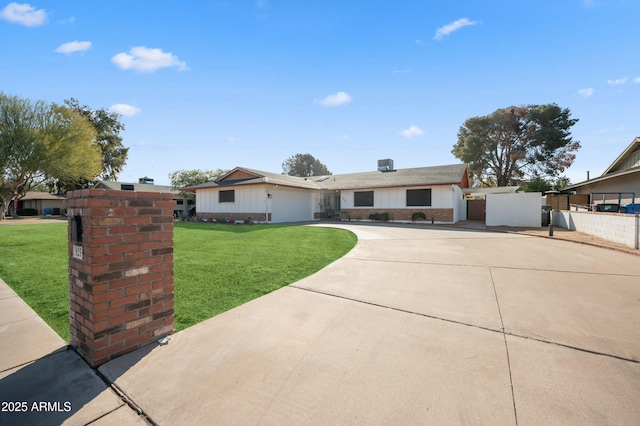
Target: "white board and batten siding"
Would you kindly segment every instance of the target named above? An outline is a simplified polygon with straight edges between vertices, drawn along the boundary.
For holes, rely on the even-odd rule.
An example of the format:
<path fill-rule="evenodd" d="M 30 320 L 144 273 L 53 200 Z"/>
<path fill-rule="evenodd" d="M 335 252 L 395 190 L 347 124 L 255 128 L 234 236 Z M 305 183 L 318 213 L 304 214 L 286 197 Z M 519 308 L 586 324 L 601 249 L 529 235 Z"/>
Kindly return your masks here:
<path fill-rule="evenodd" d="M 374 191 L 374 204 L 373 208 L 384 209 L 388 209 L 407 208 L 407 198 L 406 191 L 412 189 L 431 189 L 431 204 L 430 208 L 454 208 L 457 204 L 458 197 L 462 198 L 461 192 L 456 193 L 456 185 L 445 185 L 441 186 L 423 186 L 395 188 L 376 188 L 356 190 L 341 190 L 342 202 L 342 208 L 354 208 L 354 192 Z"/>
<path fill-rule="evenodd" d="M 208 188 L 199 190 L 196 199 L 196 211 L 206 213 L 237 213 L 264 212 L 265 208 L 266 192 L 264 186 L 248 185 L 245 187 L 224 187 Z M 222 190 L 235 190 L 234 198 L 235 202 L 224 202 L 220 203 L 218 193 Z"/>
<path fill-rule="evenodd" d="M 208 188 L 199 190 L 196 199 L 196 212 L 219 214 L 232 213 L 271 213 L 271 222 L 278 223 L 296 221 L 307 221 L 313 219 L 314 201 L 313 192 L 302 189 L 289 188 L 270 185 L 249 185 L 245 186 L 239 186 Z M 234 190 L 234 202 L 219 202 L 219 191 Z M 270 193 L 272 198 L 267 198 Z"/>

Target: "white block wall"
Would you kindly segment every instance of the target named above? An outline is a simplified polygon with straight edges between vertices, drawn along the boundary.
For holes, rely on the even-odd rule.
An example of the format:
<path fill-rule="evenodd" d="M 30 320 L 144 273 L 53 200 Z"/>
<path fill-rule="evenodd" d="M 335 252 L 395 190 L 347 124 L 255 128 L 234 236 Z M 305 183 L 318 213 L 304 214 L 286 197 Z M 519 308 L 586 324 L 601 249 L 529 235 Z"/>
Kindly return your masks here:
<path fill-rule="evenodd" d="M 541 193 L 523 193 L 489 194 L 486 195 L 486 226 L 492 226 L 538 227 L 541 227 Z"/>
<path fill-rule="evenodd" d="M 631 248 L 638 249 L 639 247 L 640 234 L 639 215 L 611 213 L 585 212 L 563 211 L 553 211 L 553 224 L 568 229 L 577 231 L 610 241 L 626 245 Z"/>

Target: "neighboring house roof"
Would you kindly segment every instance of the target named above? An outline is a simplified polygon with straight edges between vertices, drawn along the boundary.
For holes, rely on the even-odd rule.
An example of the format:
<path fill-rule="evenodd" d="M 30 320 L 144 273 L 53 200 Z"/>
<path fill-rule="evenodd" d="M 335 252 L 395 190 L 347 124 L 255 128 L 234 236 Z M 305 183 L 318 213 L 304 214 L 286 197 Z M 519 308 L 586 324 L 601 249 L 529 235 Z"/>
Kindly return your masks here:
<path fill-rule="evenodd" d="M 20 199 L 21 201 L 38 200 L 57 200 L 61 201 L 67 199 L 63 196 L 62 196 L 45 192 L 30 191 L 26 192 L 25 196 Z"/>
<path fill-rule="evenodd" d="M 632 142 L 612 164 L 607 168 L 603 174 L 603 176 L 613 173 L 619 172 L 638 167 L 640 167 L 640 137 L 636 137 Z"/>
<path fill-rule="evenodd" d="M 179 194 L 180 191 L 173 190 L 171 186 L 159 185 L 144 184 L 134 183 L 120 182 L 110 181 L 99 181 L 94 187 L 98 189 L 123 190 L 123 185 L 129 188 L 134 188 L 129 190 L 144 192 L 151 192 L 168 193 Z"/>
<path fill-rule="evenodd" d="M 582 186 L 588 185 L 608 180 L 617 177 L 630 174 L 640 173 L 640 137 L 636 137 L 631 143 L 614 161 L 605 171 L 600 177 L 567 186 L 562 190 L 573 190 Z"/>
<path fill-rule="evenodd" d="M 358 189 L 409 186 L 456 184 L 467 182 L 467 167 L 464 163 L 455 165 L 403 169 L 388 171 L 373 171 L 369 172 L 306 177 L 296 177 L 240 167 L 235 168 L 215 181 L 183 188 L 187 191 L 194 191 L 198 189 L 236 185 L 267 183 L 286 186 L 310 189 L 324 189 L 328 190 L 349 189 Z"/>

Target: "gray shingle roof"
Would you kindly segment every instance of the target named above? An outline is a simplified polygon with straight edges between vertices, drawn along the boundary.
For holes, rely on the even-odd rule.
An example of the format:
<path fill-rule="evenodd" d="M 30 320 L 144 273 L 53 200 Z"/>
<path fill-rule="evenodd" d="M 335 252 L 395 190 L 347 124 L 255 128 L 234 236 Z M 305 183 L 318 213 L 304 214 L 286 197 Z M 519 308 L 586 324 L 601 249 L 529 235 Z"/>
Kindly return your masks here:
<path fill-rule="evenodd" d="M 463 181 L 466 171 L 466 164 L 450 165 L 403 169 L 385 172 L 376 171 L 311 177 L 305 178 L 272 173 L 241 167 L 236 168 L 246 171 L 259 177 L 238 182 L 234 182 L 233 185 L 240 185 L 266 183 L 309 189 L 325 189 L 329 190 L 348 189 L 359 189 L 388 187 L 457 184 Z M 224 181 L 217 181 L 191 186 L 184 189 L 193 191 L 197 189 L 224 186 Z"/>
<path fill-rule="evenodd" d="M 462 164 L 456 165 L 437 166 L 405 169 L 400 169 L 393 171 L 383 172 L 377 171 L 336 175 L 331 175 L 325 180 L 319 183 L 324 189 L 356 189 L 405 186 L 436 185 L 460 183 L 464 177 L 466 169 L 466 165 Z"/>
<path fill-rule="evenodd" d="M 34 191 L 25 192 L 25 196 L 20 199 L 26 201 L 31 200 L 63 200 L 67 199 L 64 196 L 52 194 L 44 192 Z"/>
<path fill-rule="evenodd" d="M 121 190 L 121 185 L 133 185 L 133 191 L 150 192 L 169 193 L 178 194 L 180 191 L 173 190 L 171 186 L 159 185 L 143 184 L 122 182 L 106 181 L 99 181 L 95 186 L 95 188 L 102 189 Z"/>

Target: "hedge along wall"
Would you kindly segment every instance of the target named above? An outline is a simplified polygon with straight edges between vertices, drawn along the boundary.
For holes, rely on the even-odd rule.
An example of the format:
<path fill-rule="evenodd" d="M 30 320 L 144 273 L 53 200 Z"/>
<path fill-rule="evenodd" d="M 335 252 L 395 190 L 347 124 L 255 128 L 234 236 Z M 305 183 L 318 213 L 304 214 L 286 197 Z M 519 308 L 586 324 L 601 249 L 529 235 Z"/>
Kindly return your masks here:
<path fill-rule="evenodd" d="M 440 223 L 454 223 L 454 213 L 453 209 L 441 208 L 415 208 L 395 209 L 373 208 L 341 208 L 341 218 L 344 220 L 368 220 L 370 214 L 381 213 L 389 213 L 389 219 L 392 221 L 412 221 L 412 214 L 416 212 L 424 212 L 427 221 L 432 221 Z"/>

